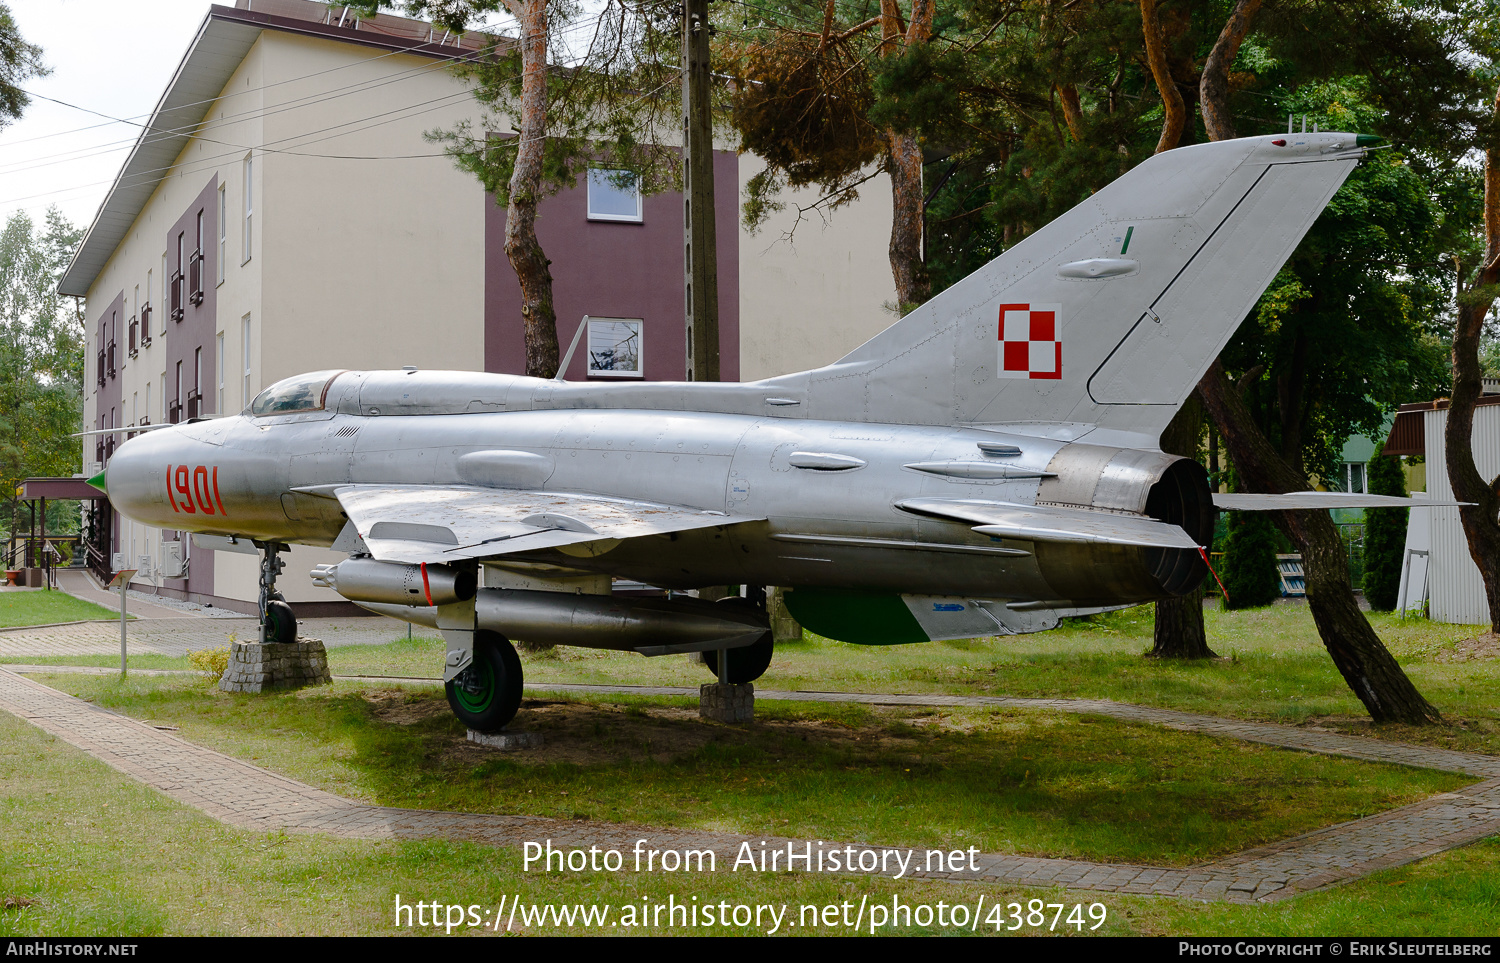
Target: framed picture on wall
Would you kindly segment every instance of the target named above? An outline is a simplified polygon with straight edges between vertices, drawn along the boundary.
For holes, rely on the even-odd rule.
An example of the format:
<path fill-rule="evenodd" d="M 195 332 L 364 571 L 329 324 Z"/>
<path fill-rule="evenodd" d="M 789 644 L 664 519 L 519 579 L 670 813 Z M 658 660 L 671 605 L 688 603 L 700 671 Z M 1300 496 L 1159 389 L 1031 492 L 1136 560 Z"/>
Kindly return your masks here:
<path fill-rule="evenodd" d="M 637 319 L 591 318 L 588 327 L 588 377 L 643 378 L 642 331 L 644 321 Z"/>

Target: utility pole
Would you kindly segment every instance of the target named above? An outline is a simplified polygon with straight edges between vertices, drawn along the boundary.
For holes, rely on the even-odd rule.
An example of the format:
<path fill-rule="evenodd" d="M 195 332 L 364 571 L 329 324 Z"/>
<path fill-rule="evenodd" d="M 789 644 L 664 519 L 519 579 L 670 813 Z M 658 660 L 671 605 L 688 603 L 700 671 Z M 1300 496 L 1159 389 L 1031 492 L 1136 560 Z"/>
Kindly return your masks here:
<path fill-rule="evenodd" d="M 720 381 L 719 346 L 719 313 L 717 280 L 713 161 L 713 123 L 711 99 L 709 0 L 683 0 L 682 46 L 683 52 L 683 161 L 684 165 L 686 381 Z"/>

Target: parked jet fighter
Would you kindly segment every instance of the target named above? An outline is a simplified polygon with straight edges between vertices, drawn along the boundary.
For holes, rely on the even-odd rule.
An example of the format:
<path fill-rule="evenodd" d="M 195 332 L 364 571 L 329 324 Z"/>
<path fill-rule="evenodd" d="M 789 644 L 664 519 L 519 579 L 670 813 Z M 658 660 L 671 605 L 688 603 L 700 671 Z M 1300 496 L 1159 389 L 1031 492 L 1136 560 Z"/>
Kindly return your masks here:
<path fill-rule="evenodd" d="M 263 554 L 261 602 L 266 641 L 294 639 L 296 622 L 274 588 L 287 543 L 332 546 L 350 558 L 313 571 L 314 580 L 373 610 L 439 629 L 448 642 L 444 677 L 454 712 L 473 729 L 502 728 L 519 706 L 522 669 L 509 640 L 665 653 L 701 651 L 723 681 L 748 682 L 766 670 L 773 649 L 765 613 L 753 603 L 611 596 L 612 576 L 679 590 L 725 585 L 786 586 L 789 611 L 813 632 L 854 643 L 883 644 L 1050 630 L 1065 616 L 1188 594 L 1202 581 L 1215 508 L 1204 470 L 1158 449 L 1159 434 L 1362 155 L 1367 138 L 1340 132 L 1244 138 L 1158 154 L 831 366 L 751 383 L 584 384 L 464 371 L 317 371 L 267 387 L 241 415 L 170 427 L 127 441 L 110 460 L 105 481 L 113 505 L 140 523 L 253 542 Z"/>

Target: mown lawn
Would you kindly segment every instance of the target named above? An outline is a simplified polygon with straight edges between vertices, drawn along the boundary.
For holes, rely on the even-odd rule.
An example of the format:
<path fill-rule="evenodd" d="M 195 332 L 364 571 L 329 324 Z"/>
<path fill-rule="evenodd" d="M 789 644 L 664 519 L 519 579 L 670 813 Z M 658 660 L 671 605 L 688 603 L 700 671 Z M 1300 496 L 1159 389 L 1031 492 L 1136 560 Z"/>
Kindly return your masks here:
<path fill-rule="evenodd" d="M 16 718 L 0 716 L 0 916 L 0 935 L 386 935 L 395 933 L 396 898 L 493 907 L 518 894 L 525 903 L 640 905 L 644 899 L 779 905 L 795 920 L 801 906 L 899 900 L 907 904 L 986 900 L 987 905 L 1033 900 L 1102 905 L 1109 915 L 1097 935 L 1250 935 L 1491 936 L 1500 929 L 1500 844 L 1493 840 L 1331 889 L 1268 906 L 1235 906 L 1099 893 L 804 874 L 723 873 L 692 877 L 626 873 L 523 873 L 520 851 L 461 843 L 340 840 L 319 836 L 256 833 L 227 827 L 124 776 Z M 698 929 L 648 926 L 606 933 L 751 935 L 770 927 Z M 600 929 L 532 925 L 528 934 L 597 934 Z M 849 935 L 849 927 L 835 926 L 812 931 L 784 926 L 781 933 Z M 957 932 L 937 925 L 884 931 L 901 934 Z M 489 935 L 490 930 L 462 927 L 453 934 Z"/>
<path fill-rule="evenodd" d="M 1034 711 L 950 710 L 763 702 L 754 725 L 741 728 L 704 723 L 681 699 L 606 696 L 528 701 L 512 727 L 543 733 L 543 750 L 500 754 L 468 743 L 438 688 L 351 683 L 295 693 L 223 694 L 192 677 L 40 676 L 47 684 L 153 724 L 177 726 L 180 736 L 354 799 L 390 806 L 520 814 L 908 846 L 946 846 L 1109 861 L 1187 865 L 1398 806 L 1472 782 L 1467 777 L 1318 756 L 1107 719 Z"/>
<path fill-rule="evenodd" d="M 109 609 L 74 597 L 58 590 L 39 590 L 35 591 L 0 591 L 0 628 L 38 625 L 85 620 L 119 618 L 118 609 Z"/>

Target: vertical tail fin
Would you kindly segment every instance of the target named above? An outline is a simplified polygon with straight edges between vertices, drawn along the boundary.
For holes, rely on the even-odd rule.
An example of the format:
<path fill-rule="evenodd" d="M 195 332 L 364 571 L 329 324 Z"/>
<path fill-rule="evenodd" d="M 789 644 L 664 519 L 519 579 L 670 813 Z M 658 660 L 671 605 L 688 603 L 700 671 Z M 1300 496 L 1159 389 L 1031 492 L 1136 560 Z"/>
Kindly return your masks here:
<path fill-rule="evenodd" d="M 1353 133 L 1313 133 L 1237 139 L 1182 148 L 1152 157 L 831 366 L 773 380 L 806 390 L 809 418 L 924 424 L 1078 423 L 1156 439 L 1362 155 Z"/>

